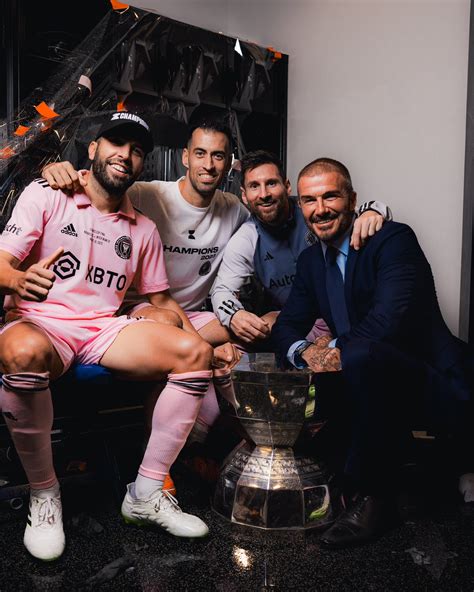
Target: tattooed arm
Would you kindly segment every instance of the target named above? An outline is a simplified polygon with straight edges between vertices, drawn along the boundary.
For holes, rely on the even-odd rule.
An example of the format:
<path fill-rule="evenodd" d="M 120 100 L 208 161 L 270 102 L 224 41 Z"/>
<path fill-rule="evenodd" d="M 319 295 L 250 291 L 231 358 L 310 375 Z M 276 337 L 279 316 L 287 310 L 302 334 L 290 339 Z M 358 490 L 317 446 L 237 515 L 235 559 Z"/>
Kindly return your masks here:
<path fill-rule="evenodd" d="M 331 335 L 324 335 L 319 337 L 315 340 L 314 344 L 310 346 L 303 352 L 301 356 L 308 366 L 314 372 L 333 372 L 341 370 L 340 351 L 337 347 L 329 348 L 329 344 L 332 339 Z"/>

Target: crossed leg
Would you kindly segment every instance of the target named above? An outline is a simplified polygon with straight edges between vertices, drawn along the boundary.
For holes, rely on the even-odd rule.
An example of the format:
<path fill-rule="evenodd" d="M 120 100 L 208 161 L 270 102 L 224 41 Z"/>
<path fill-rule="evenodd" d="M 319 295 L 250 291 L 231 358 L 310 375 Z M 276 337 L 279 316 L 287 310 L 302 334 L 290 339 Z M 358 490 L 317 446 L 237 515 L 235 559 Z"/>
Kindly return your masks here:
<path fill-rule="evenodd" d="M 145 322 L 130 325 L 123 329 L 101 359 L 101 364 L 125 377 L 135 379 L 157 380 L 167 374 L 167 383 L 154 407 L 151 425 L 151 433 L 135 483 L 129 485 L 122 507 L 122 514 L 127 522 L 157 524 L 176 536 L 187 537 L 205 536 L 208 532 L 207 526 L 197 517 L 179 511 L 176 500 L 168 493 L 163 491 L 164 480 L 185 442 L 196 421 L 204 396 L 208 390 L 212 375 L 211 366 L 213 354 L 212 347 L 197 335 L 186 332 L 176 327 Z"/>
<path fill-rule="evenodd" d="M 219 414 L 219 409 L 215 389 L 235 407 L 236 406 L 229 370 L 214 371 L 214 380 L 204 398 L 196 424 L 191 436 L 192 440 L 204 441 L 210 428 L 216 420 Z M 214 347 L 231 341 L 230 332 L 215 318 L 202 326 L 196 326 L 198 332 L 202 339 Z M 150 305 L 137 308 L 131 315 L 137 318 L 141 317 L 159 322 L 173 323 L 173 319 L 163 315 L 163 310 Z M 147 431 L 151 431 L 152 414 L 163 387 L 162 383 L 157 385 L 147 396 L 145 402 L 145 420 Z"/>

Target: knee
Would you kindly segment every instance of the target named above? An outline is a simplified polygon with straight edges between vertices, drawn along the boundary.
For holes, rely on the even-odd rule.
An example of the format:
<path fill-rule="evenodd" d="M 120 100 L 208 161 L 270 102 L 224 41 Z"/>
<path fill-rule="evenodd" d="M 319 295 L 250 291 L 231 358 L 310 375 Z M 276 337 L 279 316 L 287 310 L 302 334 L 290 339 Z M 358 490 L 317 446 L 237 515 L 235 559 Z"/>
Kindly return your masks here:
<path fill-rule="evenodd" d="M 213 350 L 212 346 L 202 339 L 197 336 L 187 334 L 181 345 L 181 355 L 183 360 L 190 369 L 210 369 L 211 367 L 213 356 Z"/>
<path fill-rule="evenodd" d="M 40 372 L 45 372 L 49 369 L 52 359 L 52 353 L 49 347 L 46 347 L 45 341 L 40 336 L 34 335 L 30 335 L 19 339 L 6 339 L 3 343 L 0 352 L 0 357 L 2 361 L 2 366 L 4 374 L 29 371 Z"/>

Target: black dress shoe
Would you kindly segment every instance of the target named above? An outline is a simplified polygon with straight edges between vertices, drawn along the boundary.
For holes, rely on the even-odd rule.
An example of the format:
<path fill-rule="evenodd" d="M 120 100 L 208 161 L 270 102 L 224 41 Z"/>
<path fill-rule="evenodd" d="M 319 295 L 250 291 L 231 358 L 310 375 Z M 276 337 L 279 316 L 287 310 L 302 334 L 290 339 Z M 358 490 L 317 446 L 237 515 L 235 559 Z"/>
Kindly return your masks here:
<path fill-rule="evenodd" d="M 324 534 L 320 539 L 321 543 L 330 548 L 342 548 L 361 544 L 377 538 L 385 532 L 399 523 L 400 519 L 394 501 L 366 495 L 357 497 L 351 506 L 342 513 L 336 521 Z"/>

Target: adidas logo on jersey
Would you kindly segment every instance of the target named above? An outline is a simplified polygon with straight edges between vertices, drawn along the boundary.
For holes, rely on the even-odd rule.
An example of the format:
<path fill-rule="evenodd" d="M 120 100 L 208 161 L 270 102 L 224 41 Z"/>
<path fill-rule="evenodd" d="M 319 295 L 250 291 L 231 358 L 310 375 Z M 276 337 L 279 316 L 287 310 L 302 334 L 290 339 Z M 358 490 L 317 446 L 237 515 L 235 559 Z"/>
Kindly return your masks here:
<path fill-rule="evenodd" d="M 61 231 L 61 233 L 76 237 L 78 236 L 76 231 L 72 223 L 64 227 Z"/>
<path fill-rule="evenodd" d="M 271 253 L 267 251 L 267 253 L 265 257 L 264 256 L 264 261 L 269 261 L 274 259 L 274 258 L 271 254 Z"/>

